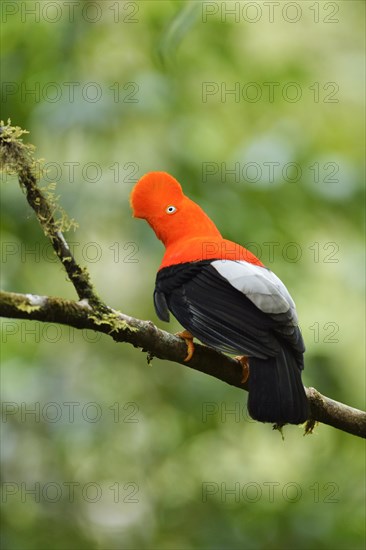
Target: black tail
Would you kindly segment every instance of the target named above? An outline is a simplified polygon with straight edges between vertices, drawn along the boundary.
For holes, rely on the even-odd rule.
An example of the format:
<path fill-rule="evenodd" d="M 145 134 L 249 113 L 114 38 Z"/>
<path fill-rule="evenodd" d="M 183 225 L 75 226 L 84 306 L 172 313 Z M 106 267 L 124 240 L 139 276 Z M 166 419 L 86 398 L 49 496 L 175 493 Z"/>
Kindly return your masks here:
<path fill-rule="evenodd" d="M 301 379 L 301 372 L 302 364 L 291 351 L 286 348 L 282 348 L 280 354 L 275 357 L 267 359 L 250 358 L 248 412 L 253 419 L 263 422 L 275 423 L 279 425 L 290 424 L 300 424 L 307 420 L 309 412 L 308 402 Z"/>

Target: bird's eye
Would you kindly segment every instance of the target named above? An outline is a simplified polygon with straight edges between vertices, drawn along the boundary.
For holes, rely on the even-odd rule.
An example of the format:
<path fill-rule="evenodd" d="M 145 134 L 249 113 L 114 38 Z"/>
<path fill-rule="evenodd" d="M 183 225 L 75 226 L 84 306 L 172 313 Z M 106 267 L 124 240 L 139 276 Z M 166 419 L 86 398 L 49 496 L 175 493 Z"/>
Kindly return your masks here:
<path fill-rule="evenodd" d="M 166 213 L 169 214 L 174 214 L 176 212 L 177 208 L 175 206 L 171 205 L 169 205 L 166 209 Z"/>

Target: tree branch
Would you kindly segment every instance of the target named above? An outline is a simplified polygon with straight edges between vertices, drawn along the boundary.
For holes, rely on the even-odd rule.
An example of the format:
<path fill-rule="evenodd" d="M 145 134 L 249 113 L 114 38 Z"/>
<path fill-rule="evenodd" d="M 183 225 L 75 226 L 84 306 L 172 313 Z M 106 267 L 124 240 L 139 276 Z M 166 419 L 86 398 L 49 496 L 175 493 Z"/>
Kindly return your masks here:
<path fill-rule="evenodd" d="M 110 308 L 108 313 L 104 313 L 102 317 L 95 314 L 95 310 L 84 300 L 77 302 L 54 297 L 18 294 L 9 292 L 0 292 L 0 316 L 64 324 L 79 329 L 91 329 L 97 332 L 109 335 L 117 342 L 127 342 L 148 352 L 150 356 L 172 361 L 214 377 L 240 389 L 247 390 L 247 385 L 242 383 L 242 368 L 238 361 L 203 345 L 195 344 L 195 352 L 189 363 L 183 362 L 187 352 L 185 342 L 180 338 L 159 329 L 150 321 L 145 321 L 134 318 Z M 366 413 L 359 410 L 325 397 L 313 388 L 307 388 L 306 391 L 310 406 L 310 417 L 305 426 L 305 433 L 311 432 L 316 422 L 321 422 L 329 425 L 351 434 L 366 438 Z"/>
<path fill-rule="evenodd" d="M 17 127 L 12 127 L 9 122 L 7 126 L 2 126 L 0 130 L 0 154 L 1 168 L 9 173 L 17 173 L 21 187 L 25 190 L 27 200 L 37 216 L 45 234 L 49 238 L 79 297 L 80 301 L 65 300 L 57 297 L 18 294 L 10 292 L 0 292 L 0 316 L 4 317 L 58 323 L 71 326 L 78 329 L 89 329 L 109 335 L 117 342 L 127 342 L 148 352 L 148 356 L 172 361 L 212 376 L 242 390 L 248 389 L 242 382 L 242 366 L 238 361 L 203 345 L 195 344 L 195 352 L 188 364 L 184 360 L 187 352 L 185 342 L 180 338 L 158 329 L 151 321 L 143 321 L 114 310 L 101 301 L 94 289 L 87 270 L 79 266 L 72 254 L 62 232 L 63 227 L 67 226 L 65 215 L 56 202 L 53 196 L 38 188 L 32 146 L 23 144 L 21 137 L 25 132 Z M 324 423 L 354 435 L 366 438 L 366 413 L 325 397 L 312 387 L 306 390 L 310 406 L 310 417 L 305 426 L 305 433 L 311 433 L 316 422 Z M 61 213 L 61 219 L 56 219 L 55 212 Z"/>

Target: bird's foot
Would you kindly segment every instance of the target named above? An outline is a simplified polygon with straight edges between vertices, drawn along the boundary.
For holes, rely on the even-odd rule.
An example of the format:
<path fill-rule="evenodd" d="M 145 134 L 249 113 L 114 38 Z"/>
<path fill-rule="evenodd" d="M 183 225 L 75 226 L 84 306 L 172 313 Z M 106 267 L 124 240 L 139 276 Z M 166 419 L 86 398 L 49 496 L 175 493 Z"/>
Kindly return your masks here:
<path fill-rule="evenodd" d="M 193 336 L 189 331 L 185 330 L 180 332 L 175 333 L 175 335 L 185 340 L 187 347 L 187 355 L 184 360 L 184 362 L 189 362 L 192 357 L 194 353 L 194 349 Z"/>
<path fill-rule="evenodd" d="M 250 370 L 249 365 L 249 360 L 248 356 L 236 356 L 235 359 L 241 364 L 242 368 L 242 378 L 241 383 L 246 383 L 249 377 Z"/>

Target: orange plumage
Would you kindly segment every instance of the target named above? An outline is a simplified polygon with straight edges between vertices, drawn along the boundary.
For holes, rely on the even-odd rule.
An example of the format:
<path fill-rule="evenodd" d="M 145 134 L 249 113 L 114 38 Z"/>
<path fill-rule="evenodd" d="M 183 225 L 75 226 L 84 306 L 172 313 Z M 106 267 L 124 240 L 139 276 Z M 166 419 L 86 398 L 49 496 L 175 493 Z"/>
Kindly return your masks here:
<path fill-rule="evenodd" d="M 152 228 L 157 236 L 165 245 L 166 251 L 161 264 L 160 269 L 174 264 L 216 258 L 231 260 L 243 260 L 258 265 L 264 265 L 251 252 L 234 242 L 224 239 L 214 223 L 196 203 L 183 194 L 182 187 L 175 178 L 165 172 L 152 172 L 143 176 L 133 189 L 130 200 L 134 217 L 145 219 Z M 176 209 L 172 214 L 166 211 L 171 205 Z"/>

